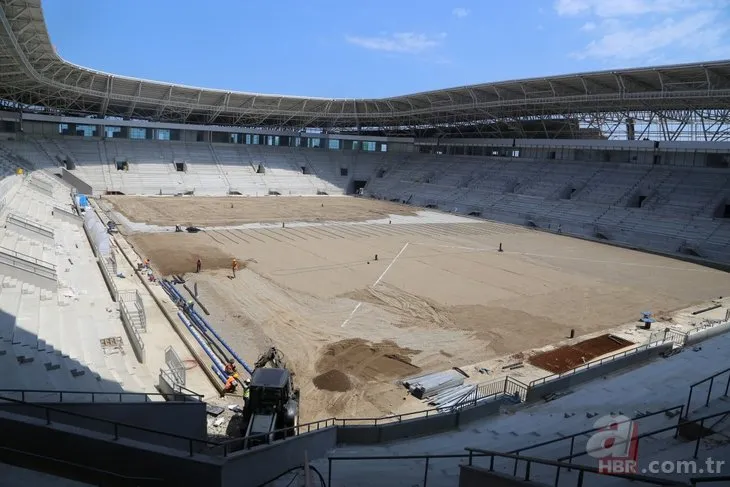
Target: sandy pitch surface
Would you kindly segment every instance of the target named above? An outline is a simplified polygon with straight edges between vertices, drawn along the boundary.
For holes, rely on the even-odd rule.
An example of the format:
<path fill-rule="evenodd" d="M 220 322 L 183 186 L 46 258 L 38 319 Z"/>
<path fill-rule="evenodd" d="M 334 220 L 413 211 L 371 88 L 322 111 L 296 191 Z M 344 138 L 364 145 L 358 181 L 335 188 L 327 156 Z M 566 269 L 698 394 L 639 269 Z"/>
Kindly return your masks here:
<path fill-rule="evenodd" d="M 293 367 L 302 395 L 302 422 L 333 415 L 344 417 L 380 416 L 417 407 L 394 382 L 403 376 L 473 363 L 562 341 L 574 327 L 578 336 L 638 320 L 642 311 L 667 312 L 723 295 L 730 284 L 729 274 L 676 260 L 492 222 L 462 219 L 433 212 L 421 212 L 417 223 L 367 223 L 336 223 L 226 230 L 196 234 L 133 234 L 130 241 L 164 273 L 192 272 L 197 256 L 203 260 L 203 273 L 188 275 L 189 285 L 197 281 L 201 298 L 211 311 L 210 321 L 240 354 L 252 363 L 269 345 L 280 347 Z M 297 213 L 300 198 L 278 198 L 279 211 Z M 245 264 L 233 280 L 228 266 L 233 255 Z M 383 203 L 356 199 L 357 205 L 382 207 Z M 260 201 L 265 210 L 271 204 L 264 198 L 246 200 L 250 206 Z M 197 211 L 192 205 L 187 211 L 192 219 Z M 505 251 L 497 252 L 500 241 Z M 335 220 L 325 213 L 322 219 Z"/>
<path fill-rule="evenodd" d="M 381 218 L 390 214 L 406 215 L 415 214 L 410 208 L 385 201 L 360 199 L 347 197 L 261 197 L 257 198 L 239 197 L 169 197 L 103 196 L 104 200 L 112 204 L 115 210 L 120 212 L 134 222 L 164 226 L 173 226 L 177 224 L 199 226 L 230 226 L 248 223 L 277 223 L 293 221 L 316 222 L 325 220 L 344 221 L 361 221 Z"/>

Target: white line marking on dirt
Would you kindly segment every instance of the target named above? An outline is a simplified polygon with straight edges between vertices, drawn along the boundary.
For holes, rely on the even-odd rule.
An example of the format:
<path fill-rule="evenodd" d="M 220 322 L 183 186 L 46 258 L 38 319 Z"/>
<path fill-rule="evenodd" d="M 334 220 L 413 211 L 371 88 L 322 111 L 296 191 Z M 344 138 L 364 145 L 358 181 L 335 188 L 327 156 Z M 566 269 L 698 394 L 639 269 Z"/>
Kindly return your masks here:
<path fill-rule="evenodd" d="M 409 245 L 408 241 L 382 273 L 371 287 L 377 286 L 397 260 L 403 253 Z M 344 328 L 350 321 L 353 317 L 357 311 L 362 305 L 364 303 L 359 302 L 354 308 L 346 320 L 342 323 L 341 327 Z"/>
<path fill-rule="evenodd" d="M 409 241 L 408 243 L 407 241 L 400 251 L 392 261 L 386 268 L 380 276 L 375 282 L 372 286 L 373 287 L 377 286 L 379 283 L 394 264 L 397 260 L 399 258 L 409 245 Z"/>
<path fill-rule="evenodd" d="M 352 318 L 359 308 L 361 307 L 362 303 L 363 302 L 359 302 L 354 308 L 353 310 L 348 317 L 342 324 L 341 327 L 345 327 L 347 324 Z"/>

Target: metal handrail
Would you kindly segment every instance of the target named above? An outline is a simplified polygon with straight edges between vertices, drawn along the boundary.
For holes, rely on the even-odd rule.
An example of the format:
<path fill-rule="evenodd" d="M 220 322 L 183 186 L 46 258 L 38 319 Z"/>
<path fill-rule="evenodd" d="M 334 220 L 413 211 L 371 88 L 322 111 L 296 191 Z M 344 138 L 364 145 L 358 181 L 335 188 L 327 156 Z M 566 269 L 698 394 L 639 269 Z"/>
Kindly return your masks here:
<path fill-rule="evenodd" d="M 705 378 L 691 385 L 689 392 L 686 406 L 684 412 L 686 418 L 689 415 L 690 407 L 693 391 L 695 387 L 703 384 L 708 381 L 710 382 L 705 403 L 705 407 L 708 406 L 711 398 L 711 394 L 714 383 L 714 379 L 719 376 L 726 373 L 730 372 L 730 368 L 728 368 L 723 370 Z M 725 389 L 724 396 L 728 396 L 728 391 L 730 388 L 730 374 L 728 374 L 728 380 Z"/>
<path fill-rule="evenodd" d="M 725 475 L 723 476 L 704 477 L 690 478 L 690 482 L 693 487 L 701 483 L 724 482 L 730 481 L 730 475 Z"/>
<path fill-rule="evenodd" d="M 684 426 L 699 423 L 701 428 L 703 430 L 705 421 L 711 419 L 722 416 L 726 416 L 730 415 L 730 410 L 726 410 L 721 412 L 690 420 L 684 418 L 680 415 L 677 424 L 670 426 L 647 432 L 641 434 L 632 439 L 618 441 L 618 444 L 625 443 L 628 441 L 638 441 L 642 438 L 665 432 L 675 430 L 675 438 L 678 436 L 680 428 Z M 601 448 L 591 449 L 559 458 L 558 461 L 563 461 L 567 460 L 571 461 L 579 457 L 587 455 L 595 451 L 601 450 Z M 700 434 L 696 441 L 693 458 L 697 458 L 697 454 L 699 450 L 700 440 L 704 437 Z"/>
<path fill-rule="evenodd" d="M 54 230 L 50 227 L 46 227 L 39 223 L 19 216 L 15 214 L 8 214 L 5 220 L 9 222 L 15 220 L 17 225 L 22 226 L 26 228 L 31 228 L 37 232 L 49 237 L 53 238 L 54 234 Z"/>
<path fill-rule="evenodd" d="M 115 396 L 119 399 L 118 402 L 123 402 L 121 398 L 130 396 L 134 397 L 143 396 L 147 399 L 138 402 L 152 402 L 150 397 L 166 397 L 166 395 L 161 393 L 128 392 L 124 391 L 120 392 L 78 391 L 39 390 L 23 389 L 0 389 L 0 401 L 5 400 L 4 393 L 20 393 L 22 402 L 26 403 L 26 393 L 31 394 L 58 395 L 59 402 L 63 402 L 64 395 L 67 397 L 75 395 L 90 395 L 92 399 L 91 402 L 96 403 L 95 398 L 102 396 Z M 185 397 L 195 398 L 198 401 L 202 401 L 204 396 L 186 389 L 190 393 L 179 393 Z"/>
<path fill-rule="evenodd" d="M 332 456 L 328 457 L 328 476 L 327 485 L 332 487 L 332 463 L 338 461 L 367 461 L 390 460 L 425 460 L 424 474 L 422 487 L 427 487 L 429 465 L 431 459 L 449 459 L 447 458 L 462 459 L 468 458 L 471 456 L 482 457 L 487 455 L 453 454 L 434 454 L 432 455 L 413 455 L 391 456 L 358 456 L 354 457 L 342 456 Z"/>
<path fill-rule="evenodd" d="M 151 486 L 159 486 L 163 485 L 163 479 L 161 478 L 128 476 L 82 464 L 43 455 L 15 449 L 10 447 L 0 446 L 0 450 L 6 451 L 13 455 L 19 455 L 25 457 L 29 457 L 35 460 L 40 460 L 43 465 L 54 464 L 64 467 L 68 467 L 95 475 L 106 477 L 114 485 L 120 485 L 132 487 Z M 4 458 L 7 463 L 16 464 Z M 38 469 L 35 465 L 33 469 Z M 25 466 L 17 465 L 23 468 Z M 42 469 L 39 471 L 48 471 Z M 102 485 L 109 485 L 105 483 Z"/>
<path fill-rule="evenodd" d="M 581 436 L 599 431 L 604 428 L 598 428 L 593 428 L 576 433 L 569 436 L 563 436 L 532 445 L 507 452 L 511 454 L 519 455 L 523 452 L 555 443 L 571 440 L 570 453 L 573 454 L 574 442 L 575 438 Z M 637 415 L 633 418 L 623 421 L 615 423 L 618 424 L 622 424 L 628 422 L 633 422 L 662 414 L 679 409 L 681 418 L 684 405 L 679 405 L 672 407 L 663 409 L 658 411 L 643 415 Z"/>
<path fill-rule="evenodd" d="M 532 381 L 528 384 L 530 388 L 564 377 L 574 375 L 578 372 L 616 360 L 623 357 L 656 347 L 664 343 L 666 340 L 656 340 L 658 341 L 648 343 L 601 358 L 597 360 L 586 362 L 585 364 L 562 373 L 549 375 Z"/>
<path fill-rule="evenodd" d="M 23 254 L 11 249 L 4 247 L 0 246 L 0 253 L 3 253 L 29 263 L 54 271 L 55 275 L 56 266 L 52 263 L 35 258 L 28 255 Z"/>
<path fill-rule="evenodd" d="M 558 485 L 559 477 L 561 469 L 578 470 L 577 487 L 582 487 L 584 484 L 584 478 L 586 473 L 623 478 L 628 480 L 641 482 L 653 485 L 668 486 L 687 486 L 687 483 L 669 480 L 661 478 L 636 474 L 601 472 L 597 467 L 567 463 L 559 460 L 555 461 L 531 457 L 527 457 L 475 448 L 465 448 L 469 453 L 469 466 L 473 465 L 472 460 L 474 456 L 490 456 L 490 462 L 489 471 L 494 471 L 494 461 L 495 457 L 512 459 L 526 462 L 525 481 L 531 481 L 530 477 L 532 464 L 551 466 L 556 467 L 556 475 L 554 485 Z M 476 453 L 480 455 L 472 455 Z"/>

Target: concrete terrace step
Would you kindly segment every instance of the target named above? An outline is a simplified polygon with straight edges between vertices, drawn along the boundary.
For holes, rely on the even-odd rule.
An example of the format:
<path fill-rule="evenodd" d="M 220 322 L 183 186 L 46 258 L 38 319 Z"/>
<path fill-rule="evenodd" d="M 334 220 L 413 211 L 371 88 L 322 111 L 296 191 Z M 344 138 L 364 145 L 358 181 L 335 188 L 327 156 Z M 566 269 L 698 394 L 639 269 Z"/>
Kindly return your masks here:
<path fill-rule="evenodd" d="M 4 311 L 0 315 L 0 340 L 11 342 L 13 338 L 14 331 L 22 296 L 21 292 L 21 288 L 16 285 L 13 281 L 6 276 L 2 282 L 2 287 L 0 290 L 0 310 Z"/>
<path fill-rule="evenodd" d="M 33 285 L 23 284 L 21 288 L 21 296 L 19 309 L 17 314 L 12 343 L 23 346 L 37 348 L 37 340 L 39 324 L 40 310 L 40 294 Z"/>

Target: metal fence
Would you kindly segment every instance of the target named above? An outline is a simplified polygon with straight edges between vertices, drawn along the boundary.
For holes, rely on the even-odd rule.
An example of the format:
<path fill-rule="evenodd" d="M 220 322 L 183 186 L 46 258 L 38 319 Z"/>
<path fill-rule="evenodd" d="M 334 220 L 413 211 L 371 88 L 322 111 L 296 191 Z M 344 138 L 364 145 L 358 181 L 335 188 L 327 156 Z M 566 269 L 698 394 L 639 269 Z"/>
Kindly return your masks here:
<path fill-rule="evenodd" d="M 184 386 L 186 385 L 186 370 L 184 364 L 177 353 L 171 345 L 165 351 L 165 361 L 169 369 L 169 371 L 176 384 Z"/>

